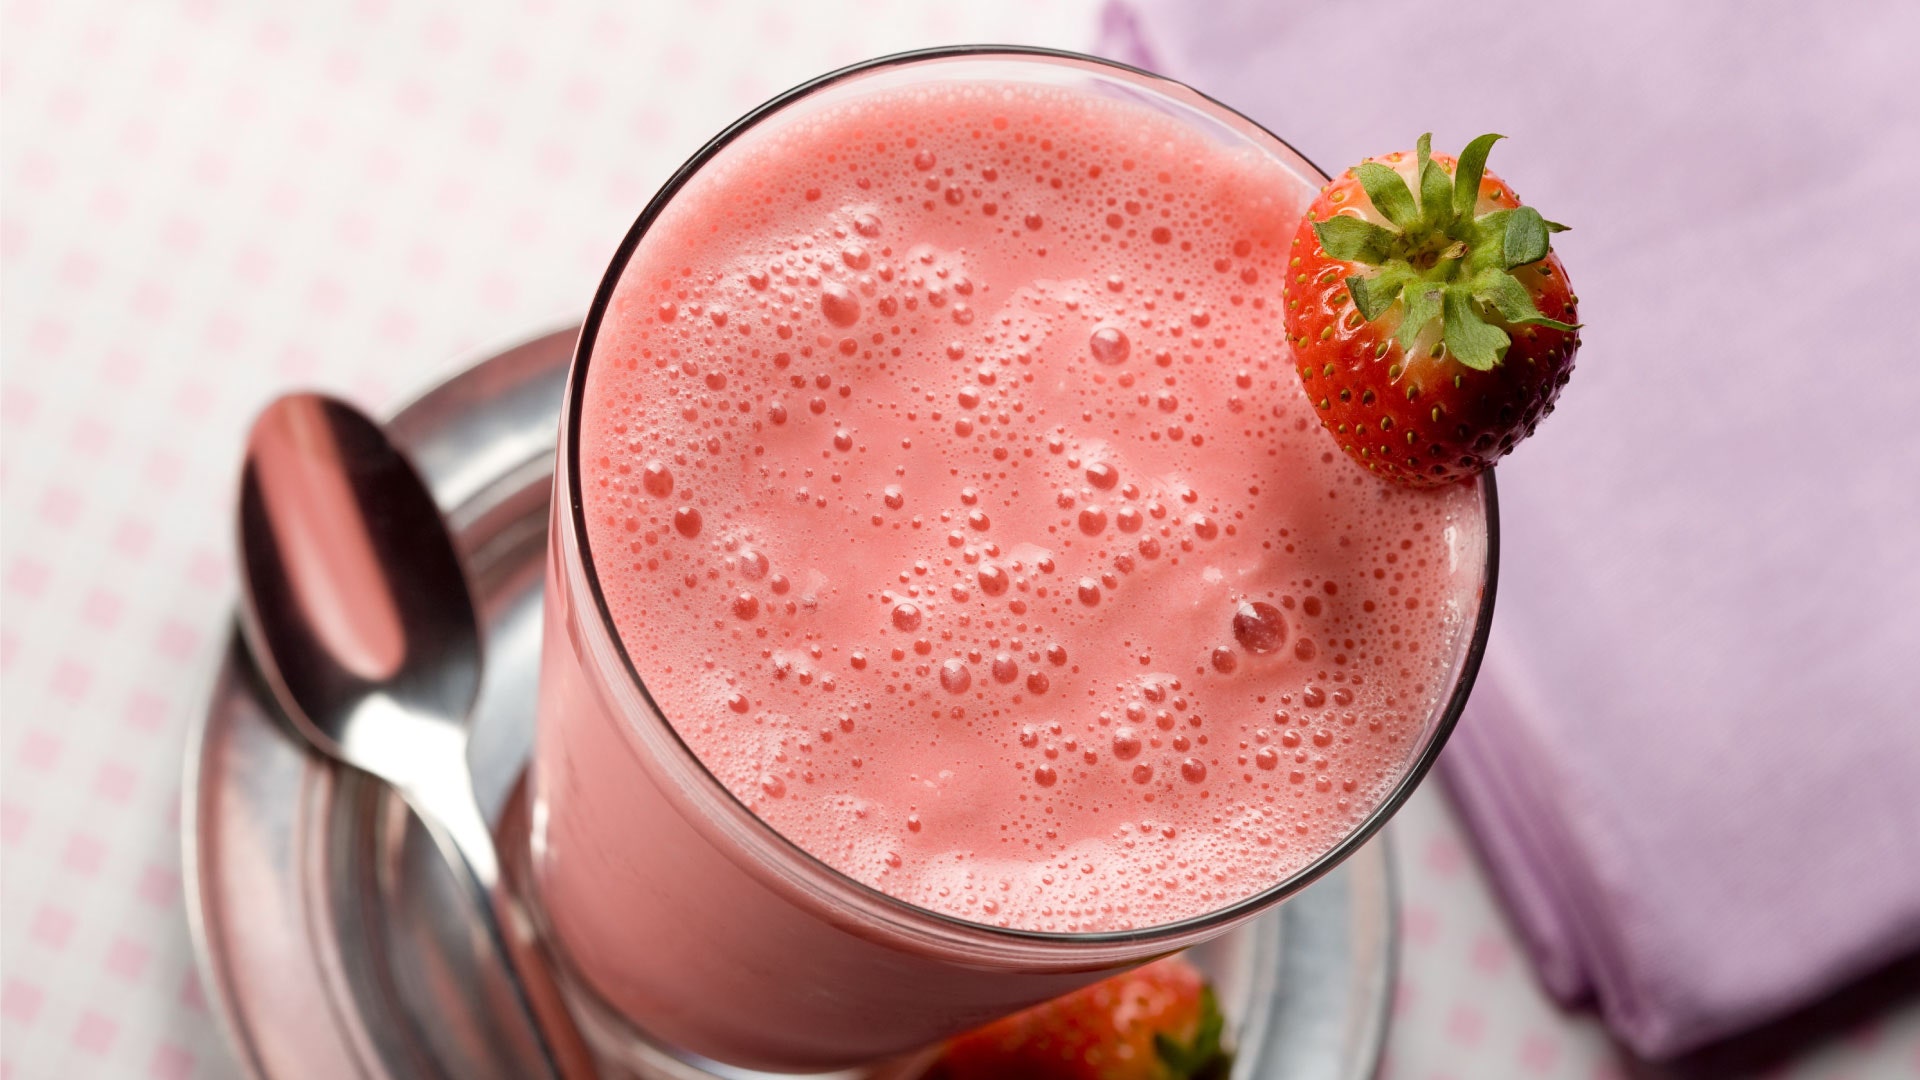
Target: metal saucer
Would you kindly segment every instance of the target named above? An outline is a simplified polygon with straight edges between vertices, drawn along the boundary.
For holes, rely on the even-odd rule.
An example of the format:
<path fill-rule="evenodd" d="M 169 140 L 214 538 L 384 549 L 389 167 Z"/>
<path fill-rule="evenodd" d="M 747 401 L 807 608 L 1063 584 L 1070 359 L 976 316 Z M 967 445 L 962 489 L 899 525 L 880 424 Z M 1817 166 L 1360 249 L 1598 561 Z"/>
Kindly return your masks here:
<path fill-rule="evenodd" d="M 204 704 L 193 715 L 185 764 L 182 829 L 187 906 L 201 973 L 239 1063 L 256 1080 L 516 1076 L 525 1048 L 510 1043 L 488 1019 L 489 956 L 478 954 L 436 850 L 401 802 L 373 780 L 320 759 L 282 727 L 234 632 L 220 654 Z M 566 328 L 487 358 L 427 393 L 393 417 L 389 428 L 427 478 L 450 521 L 476 591 L 485 635 L 485 673 L 475 720 L 472 761 L 481 800 L 497 818 L 513 792 L 531 747 L 545 533 L 558 411 L 576 332 Z M 1396 959 L 1395 884 L 1384 835 L 1300 895 L 1248 925 L 1193 952 L 1214 981 L 1239 1048 L 1235 1079 L 1362 1080 L 1373 1075 L 1384 1039 Z"/>

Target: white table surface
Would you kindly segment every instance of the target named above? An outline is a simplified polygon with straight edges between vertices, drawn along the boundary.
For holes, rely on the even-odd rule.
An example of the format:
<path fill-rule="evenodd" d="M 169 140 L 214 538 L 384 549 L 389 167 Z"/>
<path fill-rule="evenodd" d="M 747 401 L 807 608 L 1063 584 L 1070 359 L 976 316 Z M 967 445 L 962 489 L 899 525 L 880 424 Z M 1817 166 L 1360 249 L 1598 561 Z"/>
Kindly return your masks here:
<path fill-rule="evenodd" d="M 801 4 L 730 0 L 615 5 L 198 0 L 134 3 L 23 1 L 0 10 L 0 686 L 0 1080 L 235 1075 L 193 969 L 181 899 L 177 810 L 184 724 L 231 603 L 229 505 L 245 423 L 265 399 L 295 385 L 323 388 L 384 410 L 478 353 L 581 312 L 614 245 L 666 172 L 729 120 L 784 87 L 846 62 L 897 49 L 970 40 L 1089 47 L 1099 0 L 852 0 Z M 1529 1077 L 1593 1080 L 1637 1075 L 1588 1016 L 1559 1013 L 1537 991 L 1440 791 L 1429 785 L 1398 819 L 1406 949 L 1386 1072 L 1403 1080 Z M 1920 1009 L 1911 1005 L 1867 1021 L 1768 1070 L 1767 1075 L 1816 1078 L 1920 1077 Z"/>

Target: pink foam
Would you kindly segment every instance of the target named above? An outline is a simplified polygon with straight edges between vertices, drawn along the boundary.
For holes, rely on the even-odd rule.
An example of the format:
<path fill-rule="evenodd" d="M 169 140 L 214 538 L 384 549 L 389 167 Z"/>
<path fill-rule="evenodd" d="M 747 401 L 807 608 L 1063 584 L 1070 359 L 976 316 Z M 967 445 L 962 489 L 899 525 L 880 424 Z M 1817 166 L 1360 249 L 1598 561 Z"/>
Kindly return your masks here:
<path fill-rule="evenodd" d="M 956 85 L 857 100 L 748 143 L 700 173 L 652 228 L 617 288 L 589 378 L 580 452 L 589 542 L 619 631 L 654 696 L 709 769 L 771 825 L 841 871 L 912 902 L 976 921 L 1056 931 L 1148 926 L 1202 913 L 1270 886 L 1344 837 L 1395 782 L 1433 709 L 1471 610 L 1482 524 L 1471 487 L 1421 493 L 1386 487 L 1338 455 L 1288 366 L 1279 301 L 1299 189 L 1272 159 L 1226 151 L 1140 105 L 1058 90 Z M 1235 624 L 1258 601 L 1271 638 Z"/>

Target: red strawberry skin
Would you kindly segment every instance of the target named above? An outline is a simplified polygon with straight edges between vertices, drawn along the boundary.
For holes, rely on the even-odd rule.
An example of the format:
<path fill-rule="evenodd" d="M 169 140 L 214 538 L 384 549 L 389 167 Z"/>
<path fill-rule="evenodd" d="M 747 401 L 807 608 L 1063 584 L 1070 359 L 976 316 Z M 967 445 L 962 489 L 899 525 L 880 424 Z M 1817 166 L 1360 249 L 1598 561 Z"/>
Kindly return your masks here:
<path fill-rule="evenodd" d="M 1198 970 L 1178 954 L 1093 985 L 957 1037 L 947 1045 L 926 1080 L 1208 1080 L 1226 1077 L 1232 1058 L 1219 1049 L 1219 1017 L 1211 994 Z"/>
<path fill-rule="evenodd" d="M 1388 479 L 1414 486 L 1437 486 L 1469 477 L 1488 467 L 1534 431 L 1570 377 L 1579 340 L 1578 330 L 1507 321 L 1482 309 L 1487 322 L 1504 330 L 1511 340 L 1499 362 L 1479 371 L 1448 356 L 1436 318 L 1409 349 L 1395 338 L 1406 306 L 1403 301 L 1368 322 L 1355 304 L 1347 278 L 1369 273 L 1369 266 L 1328 255 L 1315 228 L 1340 213 L 1385 223 L 1351 168 L 1323 189 L 1296 231 L 1286 288 L 1286 325 L 1297 368 L 1310 401 L 1343 450 L 1361 465 Z M 1544 258 L 1509 270 L 1542 315 L 1566 324 L 1577 324 L 1577 301 L 1558 255 L 1549 251 Z M 1522 206 L 1512 188 L 1488 171 L 1479 184 L 1476 215 Z M 1413 153 L 1399 152 L 1368 160 L 1410 176 Z M 1451 176 L 1456 161 L 1436 154 L 1431 160 Z"/>

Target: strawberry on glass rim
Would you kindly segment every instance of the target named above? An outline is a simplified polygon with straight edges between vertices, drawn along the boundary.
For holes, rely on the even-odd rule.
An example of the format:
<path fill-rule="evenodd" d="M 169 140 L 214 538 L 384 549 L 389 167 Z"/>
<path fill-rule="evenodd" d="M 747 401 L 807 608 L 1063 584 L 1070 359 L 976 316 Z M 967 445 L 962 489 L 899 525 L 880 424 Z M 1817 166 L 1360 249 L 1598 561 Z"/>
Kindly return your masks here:
<path fill-rule="evenodd" d="M 1415 150 L 1369 158 L 1328 184 L 1306 213 L 1292 241 L 1294 252 L 1284 290 L 1286 328 L 1300 377 L 1323 422 L 1353 459 L 1387 479 L 1422 488 L 1449 483 L 1480 473 L 1532 432 L 1569 378 L 1579 341 L 1575 297 L 1549 236 L 1566 228 L 1545 219 L 1484 166 L 1497 134 L 1473 139 L 1456 159 L 1430 153 L 1430 135 L 1421 135 Z"/>

